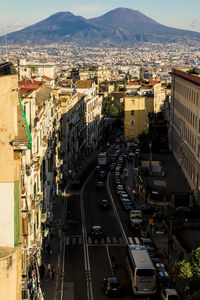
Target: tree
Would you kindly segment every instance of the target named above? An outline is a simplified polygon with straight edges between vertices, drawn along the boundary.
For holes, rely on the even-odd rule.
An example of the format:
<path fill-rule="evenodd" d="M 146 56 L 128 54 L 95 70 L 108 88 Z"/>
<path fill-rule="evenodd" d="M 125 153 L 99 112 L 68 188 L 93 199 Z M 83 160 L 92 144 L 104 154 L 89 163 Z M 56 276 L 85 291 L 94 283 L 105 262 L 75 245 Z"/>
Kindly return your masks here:
<path fill-rule="evenodd" d="M 170 273 L 170 277 L 173 283 L 176 287 L 179 290 L 183 293 L 184 297 L 184 299 L 189 300 L 197 300 L 200 295 L 200 288 L 199 284 L 200 280 L 200 247 L 195 250 L 194 250 L 187 256 L 186 256 L 184 260 L 177 262 L 174 263 L 171 267 Z"/>

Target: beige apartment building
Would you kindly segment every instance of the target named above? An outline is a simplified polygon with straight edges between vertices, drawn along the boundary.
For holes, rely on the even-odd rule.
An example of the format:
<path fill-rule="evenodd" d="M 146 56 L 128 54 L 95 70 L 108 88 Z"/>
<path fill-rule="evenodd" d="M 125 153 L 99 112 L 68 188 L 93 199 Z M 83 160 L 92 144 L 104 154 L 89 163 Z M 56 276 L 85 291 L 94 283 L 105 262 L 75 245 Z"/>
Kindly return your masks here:
<path fill-rule="evenodd" d="M 25 125 L 20 108 L 17 91 L 18 89 L 18 77 L 10 63 L 5 63 L 0 65 L 0 151 L 0 189 L 1 193 L 0 208 L 0 294 L 0 298 L 10 300 L 19 300 L 22 296 L 22 275 L 21 265 L 22 261 L 21 256 L 22 229 L 21 216 L 21 162 L 22 151 L 28 149 L 28 138 L 25 132 Z"/>
<path fill-rule="evenodd" d="M 197 74 L 190 74 L 185 70 L 173 69 L 171 73 L 172 87 L 170 117 L 169 128 L 170 146 L 187 179 L 190 186 L 194 193 L 196 200 L 199 205 L 200 187 L 200 76 Z"/>
<path fill-rule="evenodd" d="M 39 63 L 26 61 L 26 59 L 20 59 L 18 62 L 18 72 L 19 80 L 29 80 L 33 78 L 34 77 L 42 77 L 41 80 L 48 81 L 49 83 L 53 81 L 55 69 L 55 67 L 53 64 L 49 63 Z"/>

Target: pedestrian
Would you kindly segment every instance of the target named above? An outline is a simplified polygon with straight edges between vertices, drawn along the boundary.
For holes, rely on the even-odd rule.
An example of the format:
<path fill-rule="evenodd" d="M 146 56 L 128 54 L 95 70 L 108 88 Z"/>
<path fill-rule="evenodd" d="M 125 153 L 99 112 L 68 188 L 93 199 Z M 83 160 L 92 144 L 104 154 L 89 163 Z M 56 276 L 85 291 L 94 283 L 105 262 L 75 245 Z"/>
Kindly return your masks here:
<path fill-rule="evenodd" d="M 50 277 L 51 275 L 51 264 L 48 264 L 47 269 L 47 276 Z"/>
<path fill-rule="evenodd" d="M 45 267 L 42 263 L 39 269 L 40 274 L 40 278 L 42 281 L 45 271 Z"/>

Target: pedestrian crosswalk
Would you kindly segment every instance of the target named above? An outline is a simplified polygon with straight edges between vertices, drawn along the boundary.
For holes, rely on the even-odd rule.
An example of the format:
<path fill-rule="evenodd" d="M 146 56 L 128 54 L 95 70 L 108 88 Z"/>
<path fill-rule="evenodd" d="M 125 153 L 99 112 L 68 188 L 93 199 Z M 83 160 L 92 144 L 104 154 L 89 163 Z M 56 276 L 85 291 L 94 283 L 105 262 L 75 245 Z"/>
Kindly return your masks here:
<path fill-rule="evenodd" d="M 125 244 L 123 238 L 121 237 L 117 237 L 107 236 L 100 238 L 96 238 L 92 239 L 89 235 L 86 240 L 88 245 L 123 245 Z M 66 236 L 65 239 L 65 244 L 66 246 L 75 245 L 82 245 L 83 243 L 83 236 L 79 235 L 81 236 Z"/>

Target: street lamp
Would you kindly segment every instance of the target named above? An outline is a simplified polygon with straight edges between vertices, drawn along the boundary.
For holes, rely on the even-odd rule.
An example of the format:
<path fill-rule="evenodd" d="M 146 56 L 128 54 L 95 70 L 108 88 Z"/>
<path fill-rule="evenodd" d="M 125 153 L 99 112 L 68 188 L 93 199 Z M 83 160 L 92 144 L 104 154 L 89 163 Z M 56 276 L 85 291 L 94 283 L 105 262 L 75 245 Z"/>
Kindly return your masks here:
<path fill-rule="evenodd" d="M 152 140 L 150 140 L 149 147 L 149 175 L 151 175 L 152 163 Z"/>

